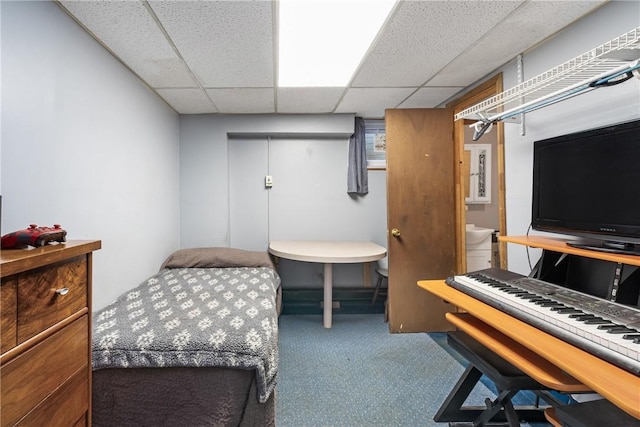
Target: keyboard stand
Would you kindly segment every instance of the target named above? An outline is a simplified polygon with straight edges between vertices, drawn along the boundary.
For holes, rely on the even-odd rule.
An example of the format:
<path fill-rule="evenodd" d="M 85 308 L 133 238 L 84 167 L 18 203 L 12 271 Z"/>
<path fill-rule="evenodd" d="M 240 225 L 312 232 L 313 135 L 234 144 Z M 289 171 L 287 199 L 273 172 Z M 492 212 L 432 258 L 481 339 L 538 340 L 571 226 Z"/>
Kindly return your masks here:
<path fill-rule="evenodd" d="M 606 400 L 603 399 L 570 405 L 565 405 L 555 408 L 555 415 L 557 419 L 563 426 L 576 427 L 603 426 L 615 426 L 619 427 L 628 426 L 638 426 L 640 422 L 615 406 Z"/>
<path fill-rule="evenodd" d="M 599 394 L 622 410 L 640 420 L 640 408 L 638 404 L 638 392 L 640 385 L 640 378 L 632 373 L 519 320 L 447 285 L 444 280 L 424 280 L 418 282 L 418 286 L 464 311 L 459 313 L 446 313 L 446 319 L 455 326 L 525 373 L 550 389 L 566 393 L 595 392 Z"/>
<path fill-rule="evenodd" d="M 437 422 L 449 422 L 451 426 L 471 423 L 475 426 L 494 425 L 507 425 L 511 427 L 519 427 L 521 419 L 530 422 L 545 422 L 544 408 L 536 406 L 514 407 L 511 400 L 519 390 L 529 390 L 533 391 L 547 402 L 555 406 L 563 404 L 548 392 L 548 388 L 539 383 L 483 345 L 461 331 L 448 332 L 447 340 L 449 345 L 469 361 L 469 365 L 439 409 L 433 419 Z M 493 401 L 486 399 L 486 407 L 463 407 L 464 403 L 484 373 L 493 382 L 498 390 L 498 396 Z"/>

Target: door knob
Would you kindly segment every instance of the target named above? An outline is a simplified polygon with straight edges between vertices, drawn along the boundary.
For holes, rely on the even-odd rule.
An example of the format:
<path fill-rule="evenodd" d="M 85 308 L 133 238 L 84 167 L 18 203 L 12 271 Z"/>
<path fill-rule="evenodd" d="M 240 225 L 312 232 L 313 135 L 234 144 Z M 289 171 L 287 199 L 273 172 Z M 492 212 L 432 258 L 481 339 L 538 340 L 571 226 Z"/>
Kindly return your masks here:
<path fill-rule="evenodd" d="M 396 237 L 400 237 L 401 233 L 399 229 L 395 228 L 391 231 L 392 236 L 398 238 Z"/>

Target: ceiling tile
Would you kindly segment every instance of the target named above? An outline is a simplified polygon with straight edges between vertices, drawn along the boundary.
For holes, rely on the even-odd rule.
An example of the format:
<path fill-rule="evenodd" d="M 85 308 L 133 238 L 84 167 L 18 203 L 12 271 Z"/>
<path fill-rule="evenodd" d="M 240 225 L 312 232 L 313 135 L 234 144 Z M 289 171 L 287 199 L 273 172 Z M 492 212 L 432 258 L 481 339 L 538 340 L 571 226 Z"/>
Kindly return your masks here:
<path fill-rule="evenodd" d="M 152 87 L 196 87 L 196 83 L 192 78 L 183 62 L 175 52 L 151 16 L 141 2 L 125 1 L 61 1 L 62 6 L 82 22 L 84 26 L 137 74 Z"/>
<path fill-rule="evenodd" d="M 328 87 L 330 88 L 279 88 L 277 94 L 278 94 L 277 109 L 278 113 L 332 113 L 335 107 L 345 90 L 344 88 Z"/>
<path fill-rule="evenodd" d="M 250 88 L 233 88 L 229 89 L 206 89 L 206 92 L 218 108 L 219 112 L 228 114 L 271 113 L 275 113 L 274 98 L 274 90 L 271 88 L 262 88 L 258 89 Z"/>
<path fill-rule="evenodd" d="M 349 113 L 370 118 L 383 117 L 385 108 L 416 108 L 438 105 L 455 95 L 456 88 L 474 85 L 501 67 L 608 1 L 604 0 L 577 0 L 567 1 L 545 0 L 408 0 L 399 2 L 347 88 L 275 88 L 277 49 L 274 45 L 277 38 L 276 0 L 220 0 L 76 1 L 58 0 L 59 4 L 108 49 L 182 114 L 217 113 L 239 114 L 248 113 Z M 525 74 L 537 71 L 525 65 Z"/>
<path fill-rule="evenodd" d="M 432 108 L 436 107 L 463 89 L 465 87 L 423 87 L 398 106 L 398 108 Z"/>
<path fill-rule="evenodd" d="M 408 1 L 402 3 L 375 46 L 364 61 L 352 83 L 352 87 L 372 87 L 417 86 L 422 85 L 470 45 L 474 43 L 523 3 L 519 1 L 484 1 L 480 2 L 458 1 Z"/>
<path fill-rule="evenodd" d="M 206 88 L 257 87 L 271 87 L 274 83 L 273 44 L 273 27 L 272 4 L 267 1 L 151 1 L 149 3 L 173 42 L 201 84 Z"/>
<path fill-rule="evenodd" d="M 205 93 L 200 89 L 167 88 L 169 89 L 158 89 L 157 93 L 180 114 L 194 114 L 217 113 L 217 110 Z"/>
<path fill-rule="evenodd" d="M 603 0 L 596 1 L 542 1 L 528 2 L 512 14 L 509 19 L 502 22 L 489 33 L 446 66 L 438 75 L 428 82 L 429 85 L 440 86 L 466 86 L 478 80 L 478 76 L 485 76 L 496 70 L 533 46 L 537 45 L 566 26 L 567 22 L 571 22 L 577 19 L 603 4 Z M 473 63 L 473 67 L 468 66 Z"/>
<path fill-rule="evenodd" d="M 385 113 L 385 108 L 394 108 L 417 88 L 352 88 L 347 91 L 343 99 L 336 109 L 335 113 L 347 113 L 352 112 L 361 117 L 368 118 L 383 118 Z"/>

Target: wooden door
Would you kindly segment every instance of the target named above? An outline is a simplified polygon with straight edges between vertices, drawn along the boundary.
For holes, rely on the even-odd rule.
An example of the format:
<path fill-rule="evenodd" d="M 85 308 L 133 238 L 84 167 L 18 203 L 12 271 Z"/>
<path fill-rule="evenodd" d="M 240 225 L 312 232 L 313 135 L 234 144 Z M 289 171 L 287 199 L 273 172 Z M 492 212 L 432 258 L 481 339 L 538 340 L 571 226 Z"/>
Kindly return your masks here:
<path fill-rule="evenodd" d="M 387 147 L 387 181 L 389 292 L 389 327 L 391 332 L 420 332 L 453 330 L 452 326 L 445 320 L 445 313 L 456 308 L 416 286 L 418 280 L 443 279 L 453 274 L 455 269 L 455 217 L 453 118 L 451 109 L 394 109 L 386 111 L 385 120 Z M 401 234 L 395 238 L 392 233 L 395 228 Z"/>

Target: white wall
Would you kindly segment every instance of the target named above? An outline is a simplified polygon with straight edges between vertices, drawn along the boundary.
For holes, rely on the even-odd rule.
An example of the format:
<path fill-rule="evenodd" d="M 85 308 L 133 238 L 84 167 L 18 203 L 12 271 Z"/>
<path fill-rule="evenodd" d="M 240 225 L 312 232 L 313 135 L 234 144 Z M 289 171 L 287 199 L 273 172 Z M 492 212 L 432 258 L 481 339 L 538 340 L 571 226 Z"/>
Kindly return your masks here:
<path fill-rule="evenodd" d="M 29 224 L 50 225 L 60 223 L 68 232 L 68 239 L 102 239 L 102 249 L 94 254 L 94 310 L 103 307 L 125 290 L 138 284 L 158 268 L 168 254 L 179 247 L 179 120 L 177 115 L 71 19 L 54 2 L 1 2 L 2 60 L 2 233 L 25 228 Z"/>
<path fill-rule="evenodd" d="M 353 130 L 353 115 L 215 116 L 184 116 L 180 118 L 52 2 L 0 2 L 1 31 L 2 125 L 1 142 L 2 234 L 36 223 L 46 225 L 61 223 L 72 239 L 102 239 L 103 247 L 94 257 L 94 308 L 101 308 L 126 289 L 145 279 L 176 247 L 225 246 L 229 243 L 228 135 L 349 135 Z M 506 177 L 508 234 L 525 234 L 530 220 L 532 145 L 538 139 L 640 117 L 640 80 L 636 79 L 617 86 L 602 89 L 526 115 L 526 136 L 520 136 L 518 126 L 506 125 Z M 538 74 L 640 25 L 640 2 L 613 1 L 524 57 L 525 79 Z M 356 202 L 363 222 L 368 224 L 366 238 L 386 246 L 386 187 L 384 171 L 370 171 L 370 195 Z M 509 244 L 509 269 L 525 273 L 529 270 L 525 249 Z M 517 84 L 514 63 L 503 68 L 506 89 Z M 348 227 L 348 220 L 334 226 Z"/>
<path fill-rule="evenodd" d="M 527 114 L 525 120 L 525 135 L 521 136 L 518 124 L 505 124 L 505 160 L 507 227 L 508 235 L 525 235 L 531 220 L 531 202 L 533 141 L 630 120 L 640 117 L 640 79 L 635 78 L 616 86 L 602 88 Z M 528 79 L 584 53 L 640 25 L 640 1 L 613 1 L 587 16 L 540 47 L 523 56 L 524 80 Z M 530 271 L 526 250 L 523 246 L 508 244 L 509 270 L 525 274 Z M 503 69 L 505 89 L 516 86 L 516 68 L 513 63 Z M 540 251 L 530 250 L 532 264 L 539 258 Z"/>
<path fill-rule="evenodd" d="M 248 144 L 251 139 L 270 137 L 286 139 L 272 144 L 270 159 L 274 175 L 274 198 L 268 207 L 250 212 L 255 218 L 254 227 L 263 224 L 265 215 L 269 215 L 268 231 L 256 233 L 257 244 L 266 234 L 274 239 L 321 239 L 370 240 L 386 247 L 386 174 L 382 171 L 369 171 L 369 195 L 352 199 L 347 193 L 347 140 L 354 128 L 354 116 L 349 115 L 267 115 L 233 116 L 206 115 L 181 117 L 181 147 L 182 247 L 229 246 L 232 240 L 229 235 L 230 209 L 229 177 L 256 175 L 257 179 L 266 172 L 255 174 L 253 168 L 267 164 L 255 160 L 253 155 L 241 149 L 231 153 L 233 164 L 247 169 L 229 171 L 229 144 Z M 327 182 L 322 191 L 309 189 L 328 209 L 300 206 L 310 201 L 305 197 L 295 198 L 286 204 L 287 195 L 278 195 L 281 188 L 292 188 L 302 194 L 305 180 L 282 174 L 275 175 L 276 168 L 283 172 L 286 164 L 299 165 L 303 157 L 309 168 L 327 168 Z M 282 261 L 281 272 L 284 286 L 322 286 L 322 266 Z M 358 265 L 336 267 L 333 275 L 336 286 L 353 286 L 362 283 L 362 268 Z M 237 157 L 242 151 L 247 158 L 246 166 Z M 296 151 L 289 145 L 298 143 L 305 146 Z M 292 213 L 300 213 L 301 209 L 306 213 L 291 218 Z M 305 157 L 311 151 L 316 160 Z M 312 184 L 318 189 L 322 182 Z M 322 140 L 328 136 L 339 138 Z M 265 151 L 256 144 L 256 150 Z M 320 158 L 323 164 L 316 164 Z M 340 174 L 343 180 L 340 186 Z"/>
<path fill-rule="evenodd" d="M 353 115 L 181 115 L 180 123 L 181 243 L 183 247 L 214 246 L 229 246 L 228 227 L 229 222 L 228 165 L 228 133 L 235 136 L 317 135 L 335 134 L 340 135 L 348 135 L 353 132 L 354 124 Z"/>

